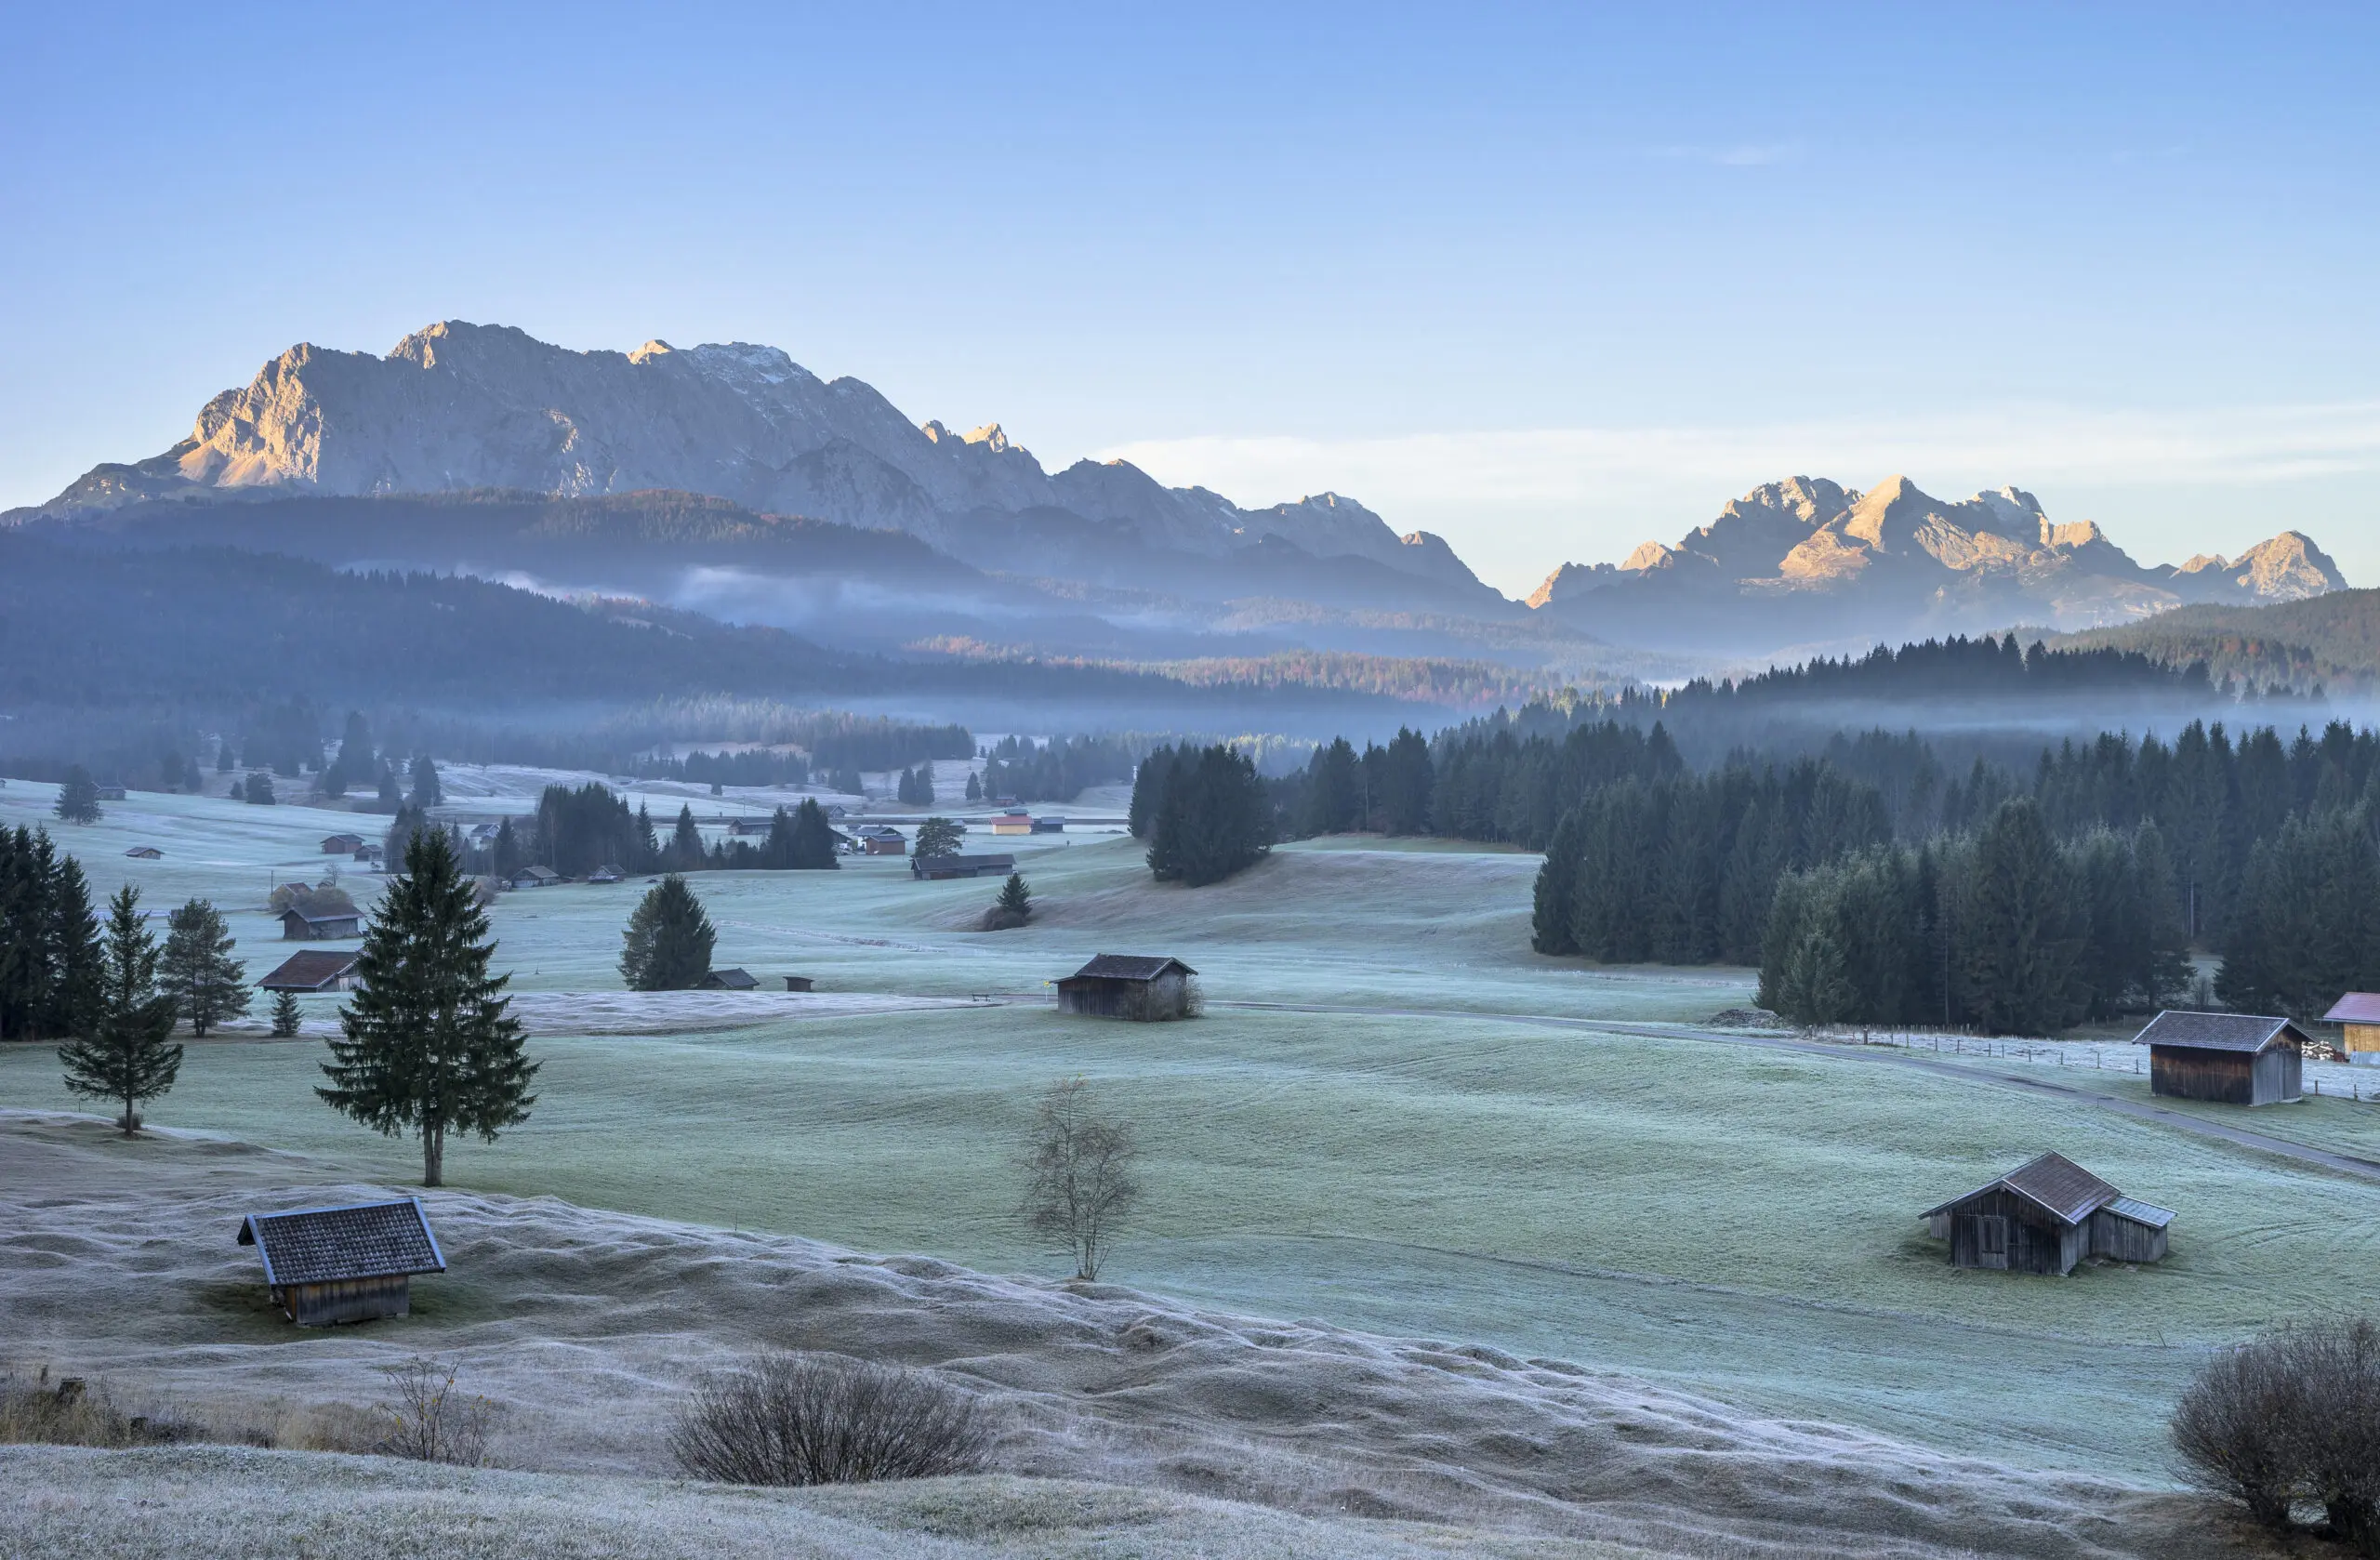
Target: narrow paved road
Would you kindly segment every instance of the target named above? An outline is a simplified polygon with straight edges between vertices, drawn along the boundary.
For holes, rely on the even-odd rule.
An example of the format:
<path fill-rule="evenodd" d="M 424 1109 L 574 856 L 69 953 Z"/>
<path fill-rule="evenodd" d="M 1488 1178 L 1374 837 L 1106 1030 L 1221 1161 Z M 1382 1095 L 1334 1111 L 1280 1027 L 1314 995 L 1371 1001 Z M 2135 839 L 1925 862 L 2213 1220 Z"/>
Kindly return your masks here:
<path fill-rule="evenodd" d="M 1668 1039 L 1685 1039 L 1799 1052 L 1841 1060 L 1864 1061 L 1911 1067 L 1968 1082 L 1992 1084 L 2067 1099 L 2199 1136 L 2380 1183 L 2380 1162 L 2340 1153 L 2049 1079 L 1996 1072 L 1890 1048 L 1834 1045 L 1785 1035 L 1724 1032 L 1685 1027 L 1656 1027 L 1616 1021 L 1499 1011 L 1292 1003 L 1209 1001 L 1211 1008 L 1401 1018 L 1503 1022 L 1543 1027 Z"/>

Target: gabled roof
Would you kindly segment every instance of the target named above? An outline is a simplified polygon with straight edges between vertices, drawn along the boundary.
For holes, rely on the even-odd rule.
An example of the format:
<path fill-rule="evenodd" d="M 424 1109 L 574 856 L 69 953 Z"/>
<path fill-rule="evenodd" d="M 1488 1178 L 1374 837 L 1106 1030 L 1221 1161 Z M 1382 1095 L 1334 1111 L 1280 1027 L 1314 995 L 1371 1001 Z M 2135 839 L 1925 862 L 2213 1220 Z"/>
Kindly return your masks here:
<path fill-rule="evenodd" d="M 1171 972 L 1193 976 L 1197 972 L 1178 958 L 1168 957 L 1130 956 L 1099 954 L 1068 979 L 1116 979 L 1146 982 Z"/>
<path fill-rule="evenodd" d="M 703 983 L 707 986 L 716 988 L 737 989 L 755 989 L 758 985 L 757 979 L 740 967 L 712 970 L 707 972 Z"/>
<path fill-rule="evenodd" d="M 2043 1154 L 2009 1172 L 1964 1195 L 1932 1208 L 1920 1217 L 1931 1218 L 1998 1187 L 2024 1198 L 2069 1224 L 2078 1224 L 2092 1212 L 2122 1197 L 2120 1190 L 2053 1151 Z"/>
<path fill-rule="evenodd" d="M 2138 1043 L 2241 1052 L 2258 1052 L 2284 1038 L 2302 1045 L 2307 1038 L 2284 1017 L 2193 1011 L 2166 1011 L 2160 1012 L 2135 1038 Z"/>
<path fill-rule="evenodd" d="M 326 950 L 308 950 L 294 955 L 258 982 L 259 987 L 270 990 L 283 989 L 318 991 L 350 972 L 359 961 L 359 954 Z"/>
<path fill-rule="evenodd" d="M 258 1246 L 268 1284 L 273 1287 L 444 1272 L 444 1262 L 417 1198 L 306 1210 L 278 1214 L 252 1214 L 243 1221 L 238 1244 Z"/>
<path fill-rule="evenodd" d="M 149 845 L 138 845 L 128 849 L 124 853 L 126 856 L 145 859 L 161 859 L 163 854 L 159 848 Z"/>
<path fill-rule="evenodd" d="M 346 841 L 349 849 L 364 841 L 362 836 L 350 832 L 340 832 L 324 837 L 322 842 L 325 847 Z"/>
<path fill-rule="evenodd" d="M 2323 1016 L 2323 1022 L 2345 1024 L 2380 1025 L 2380 994 L 2351 992 L 2344 995 Z"/>
<path fill-rule="evenodd" d="M 354 907 L 304 906 L 292 906 L 282 913 L 284 919 L 294 916 L 311 926 L 343 920 L 359 920 L 363 912 Z"/>

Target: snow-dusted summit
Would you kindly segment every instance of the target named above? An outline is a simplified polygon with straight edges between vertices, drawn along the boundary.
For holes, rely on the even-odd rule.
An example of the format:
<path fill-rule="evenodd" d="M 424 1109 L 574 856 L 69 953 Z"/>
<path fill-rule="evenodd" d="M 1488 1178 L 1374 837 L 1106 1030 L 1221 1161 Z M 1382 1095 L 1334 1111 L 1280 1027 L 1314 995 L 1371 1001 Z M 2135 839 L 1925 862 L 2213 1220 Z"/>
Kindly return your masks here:
<path fill-rule="evenodd" d="M 1438 537 L 1422 532 L 1401 537 L 1362 504 L 1329 493 L 1251 511 L 1203 488 L 1169 489 L 1129 463 L 1081 461 L 1053 475 L 993 424 L 960 436 L 935 420 L 916 425 L 865 381 L 820 378 L 776 348 L 728 342 L 680 350 L 655 339 L 631 352 L 567 350 L 509 327 L 446 321 L 406 337 L 385 358 L 298 344 L 264 365 L 246 387 L 225 390 L 205 404 L 188 439 L 148 461 L 97 467 L 42 509 L 53 514 L 221 489 L 352 496 L 496 489 L 575 496 L 668 488 L 721 496 L 754 509 L 908 532 L 963 556 L 984 516 L 1066 515 L 1152 549 L 1219 559 L 1276 536 L 1318 558 L 1352 555 L 1488 600 L 1494 596 Z"/>

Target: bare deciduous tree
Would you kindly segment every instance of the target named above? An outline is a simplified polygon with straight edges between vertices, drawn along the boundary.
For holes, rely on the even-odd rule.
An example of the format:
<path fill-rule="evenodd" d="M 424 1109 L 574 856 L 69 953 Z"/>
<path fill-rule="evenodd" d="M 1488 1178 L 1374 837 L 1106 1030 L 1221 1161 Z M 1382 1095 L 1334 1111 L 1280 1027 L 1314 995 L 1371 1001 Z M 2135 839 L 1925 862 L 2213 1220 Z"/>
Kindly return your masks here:
<path fill-rule="evenodd" d="M 2171 1431 L 2188 1478 L 2205 1490 L 2241 1502 L 2258 1524 L 2278 1530 L 2291 1527 L 2293 1506 L 2307 1502 L 2322 1507 L 2331 1536 L 2363 1555 L 2380 1555 L 2380 1325 L 2366 1319 L 2327 1319 L 2293 1326 L 2217 1355 L 2203 1367 L 2177 1405 Z"/>
<path fill-rule="evenodd" d="M 1118 1224 L 1139 1196 L 1141 1188 L 1132 1172 L 1139 1154 L 1129 1125 L 1099 1115 L 1087 1081 L 1078 1077 L 1053 1084 L 1039 1103 L 1025 1157 L 1030 1181 L 1023 1212 L 1034 1232 L 1061 1239 L 1077 1261 L 1077 1278 L 1093 1281 L 1107 1256 Z"/>
<path fill-rule="evenodd" d="M 671 1449 L 681 1469 L 693 1476 L 727 1483 L 799 1486 L 965 1474 L 984 1466 L 993 1433 L 974 1396 L 931 1375 L 831 1355 L 779 1354 L 704 1381 L 673 1429 Z"/>

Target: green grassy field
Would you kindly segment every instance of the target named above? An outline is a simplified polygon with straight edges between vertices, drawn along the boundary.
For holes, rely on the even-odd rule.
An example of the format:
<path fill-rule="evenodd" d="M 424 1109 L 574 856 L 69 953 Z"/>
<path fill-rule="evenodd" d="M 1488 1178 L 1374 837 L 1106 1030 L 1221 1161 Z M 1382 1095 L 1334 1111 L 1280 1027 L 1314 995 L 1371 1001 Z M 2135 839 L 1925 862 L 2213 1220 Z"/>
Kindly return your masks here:
<path fill-rule="evenodd" d="M 1080 1072 L 1139 1127 L 1151 1194 L 1108 1277 L 1239 1309 L 1465 1341 L 1661 1378 L 1773 1411 L 1866 1425 L 1963 1451 L 2154 1478 L 2165 1469 L 2162 1418 L 2204 1345 L 2365 1296 L 2380 1249 L 2380 1189 L 2073 1104 L 1877 1062 L 1758 1051 L 1706 1040 L 1547 1029 L 1495 1021 L 1494 1011 L 1691 1022 L 1750 996 L 1744 971 L 1587 971 L 1526 952 L 1528 856 L 1350 841 L 1289 849 L 1241 879 L 1204 892 L 1156 888 L 1124 841 L 1039 847 L 1026 861 L 1045 919 L 1016 933 L 963 931 L 994 884 L 914 884 L 894 862 L 828 874 L 706 875 L 695 881 L 721 932 L 721 962 L 814 974 L 824 988 L 908 993 L 1033 992 L 1092 950 L 1179 953 L 1199 968 L 1215 1010 L 1197 1023 L 1143 1027 L 1064 1018 L 1038 1004 L 802 1020 L 697 1035 L 539 1038 L 541 1100 L 532 1121 L 496 1144 L 449 1148 L 456 1183 L 718 1224 L 796 1232 L 868 1250 L 916 1249 L 1000 1271 L 1061 1271 L 1016 1227 L 1016 1139 L 1039 1086 Z M 1915 1216 L 2043 1148 L 2057 1148 L 2135 1195 L 2180 1210 L 2169 1263 L 2052 1280 L 1950 1270 Z M 139 795 L 93 828 L 59 830 L 104 890 L 136 873 L 159 906 L 194 891 L 253 906 L 272 866 L 298 864 L 333 815 Z M 320 1044 L 237 1038 L 197 1044 L 152 1120 L 340 1158 L 401 1184 L 419 1165 L 412 1145 L 363 1133 L 312 1100 Z M 504 956 L 532 989 L 614 989 L 618 927 L 638 891 L 574 886 L 507 895 L 493 911 Z M 72 1108 L 46 1048 L 0 1049 L 0 1104 Z M 1479 1016 L 1423 1018 L 1239 1010 L 1228 1001 L 1431 1007 Z M 2326 1102 L 2248 1124 L 2360 1134 L 2356 1107 Z M 254 916 L 235 924 L 256 973 L 283 950 Z M 0 818 L 33 815 L 47 790 L 13 782 L 0 796 Z M 168 851 L 156 864 L 121 858 L 136 838 Z"/>

